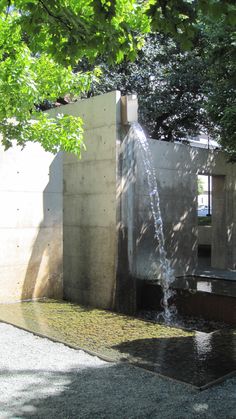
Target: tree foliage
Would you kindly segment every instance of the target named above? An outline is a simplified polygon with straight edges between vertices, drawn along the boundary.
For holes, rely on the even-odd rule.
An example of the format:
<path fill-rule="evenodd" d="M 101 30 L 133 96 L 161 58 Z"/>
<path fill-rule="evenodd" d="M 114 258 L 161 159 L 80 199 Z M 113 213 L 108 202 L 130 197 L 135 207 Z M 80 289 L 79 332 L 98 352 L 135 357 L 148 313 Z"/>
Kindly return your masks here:
<path fill-rule="evenodd" d="M 78 0 L 16 0 L 12 1 L 0 0 L 0 132 L 2 136 L 2 141 L 6 148 L 12 145 L 13 138 L 23 147 L 28 140 L 40 142 L 45 149 L 54 152 L 58 150 L 72 151 L 79 155 L 82 144 L 82 119 L 70 116 L 60 115 L 56 118 L 46 117 L 40 110 L 40 106 L 45 100 L 52 102 L 68 93 L 74 100 L 88 90 L 91 83 L 97 76 L 96 69 L 91 72 L 73 73 L 73 65 L 82 57 L 87 57 L 90 61 L 109 48 L 111 61 L 121 61 L 124 55 L 131 57 L 139 46 L 142 36 L 149 28 L 149 22 L 148 17 L 144 15 L 145 8 L 135 4 L 132 0 L 118 0 L 114 3 L 105 1 Z"/>
<path fill-rule="evenodd" d="M 222 146 L 229 154 L 232 160 L 236 160 L 236 32 L 233 27 L 220 22 L 216 25 L 207 25 L 206 30 L 207 34 L 206 39 L 207 45 L 205 49 L 207 50 L 207 58 L 206 58 L 208 73 L 208 82 L 206 88 L 207 101 L 206 108 L 210 121 L 212 121 L 212 127 L 210 131 L 213 131 L 213 135 L 218 139 Z"/>
<path fill-rule="evenodd" d="M 199 55 L 197 47 L 192 51 L 184 52 L 170 37 L 157 34 L 148 34 L 145 44 L 134 62 L 125 61 L 115 66 L 109 66 L 103 61 L 98 61 L 102 71 L 100 79 L 92 84 L 88 95 L 97 94 L 117 89 L 121 91 L 123 95 L 137 92 L 139 101 L 139 120 L 148 133 L 152 138 L 170 141 L 179 140 L 189 136 L 197 135 L 205 123 L 205 113 L 203 109 L 203 103 L 205 99 L 202 87 L 205 81 L 206 74 L 205 63 Z M 88 62 L 79 64 L 80 70 L 88 67 Z"/>
<path fill-rule="evenodd" d="M 194 36 L 191 41 L 193 46 L 190 50 L 183 50 L 179 41 L 169 35 L 149 34 L 146 38 L 146 43 L 134 62 L 123 62 L 117 66 L 107 66 L 106 60 L 100 62 L 103 73 L 100 84 L 93 83 L 92 93 L 99 93 L 118 88 L 124 94 L 137 92 L 139 99 L 139 118 L 152 138 L 162 139 L 170 141 L 177 140 L 196 135 L 202 130 L 219 142 L 223 149 L 227 151 L 231 161 L 236 160 L 236 37 L 235 28 L 223 15 L 214 20 L 211 16 L 199 15 L 195 28 Z"/>
<path fill-rule="evenodd" d="M 198 195 L 200 195 L 204 193 L 204 183 L 202 179 L 198 177 L 197 182 L 197 191 Z"/>
<path fill-rule="evenodd" d="M 113 0 L 0 0 L 0 129 L 5 147 L 10 147 L 14 138 L 22 147 L 28 140 L 40 142 L 45 149 L 51 151 L 64 150 L 79 153 L 82 145 L 82 119 L 60 115 L 58 118 L 47 118 L 40 111 L 40 106 L 45 100 L 51 102 L 69 93 L 71 98 L 76 99 L 86 92 L 94 82 L 98 74 L 96 70 L 76 73 L 72 69 L 83 57 L 92 63 L 100 56 L 105 56 L 110 63 L 120 63 L 124 60 L 134 60 L 139 49 L 143 46 L 144 36 L 152 27 L 152 31 L 168 33 L 183 47 L 189 48 L 193 45 L 199 24 L 199 16 L 211 22 L 221 22 L 222 27 L 229 26 L 231 32 L 236 20 L 235 0 Z M 229 104 L 220 114 L 221 128 L 221 135 L 227 136 L 232 130 L 232 121 L 236 110 Z M 214 101 L 217 94 L 218 81 L 215 85 L 209 112 L 216 115 Z M 220 76 L 212 71 L 212 75 L 218 80 Z M 221 76 L 222 85 L 225 90 L 224 82 Z"/>
<path fill-rule="evenodd" d="M 218 140 L 223 149 L 227 151 L 231 161 L 236 161 L 236 66 L 236 5 L 235 0 L 201 0 L 195 1 L 181 0 L 177 2 L 174 0 L 154 0 L 152 5 L 148 13 L 152 16 L 152 28 L 157 31 L 163 26 L 163 30 L 179 42 L 182 47 L 190 50 L 198 46 L 199 34 L 202 40 L 198 54 L 206 69 L 206 75 L 202 89 L 205 99 L 202 105 L 206 117 L 204 120 L 208 133 Z"/>

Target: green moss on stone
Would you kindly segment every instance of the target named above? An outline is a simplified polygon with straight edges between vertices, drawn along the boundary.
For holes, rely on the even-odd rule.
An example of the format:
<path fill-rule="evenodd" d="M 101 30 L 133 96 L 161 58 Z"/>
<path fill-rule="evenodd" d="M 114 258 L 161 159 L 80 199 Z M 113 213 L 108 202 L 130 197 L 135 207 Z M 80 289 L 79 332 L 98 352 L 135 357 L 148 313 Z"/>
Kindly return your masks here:
<path fill-rule="evenodd" d="M 129 357 L 120 352 L 119 347 L 136 341 L 145 342 L 166 338 L 182 338 L 192 336 L 195 334 L 183 330 L 153 323 L 108 311 L 90 308 L 67 302 L 51 300 L 44 300 L 40 301 L 16 303 L 12 304 L 0 304 L 0 320 L 7 322 L 35 333 L 40 334 L 76 347 L 91 351 L 115 361 Z"/>

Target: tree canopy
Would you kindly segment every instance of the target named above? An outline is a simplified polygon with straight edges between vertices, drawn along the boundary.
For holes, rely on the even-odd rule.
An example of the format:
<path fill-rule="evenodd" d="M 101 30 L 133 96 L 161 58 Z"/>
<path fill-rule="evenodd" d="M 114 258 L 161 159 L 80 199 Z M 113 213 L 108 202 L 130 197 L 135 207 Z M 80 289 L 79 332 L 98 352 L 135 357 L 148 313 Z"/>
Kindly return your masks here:
<path fill-rule="evenodd" d="M 34 0 L 30 1 L 22 0 L 7 1 L 1 0 L 0 5 L 0 131 L 3 137 L 2 141 L 6 148 L 10 147 L 14 138 L 22 146 L 28 141 L 39 141 L 45 149 L 54 152 L 59 150 L 72 151 L 79 155 L 82 144 L 82 120 L 76 117 L 60 115 L 56 118 L 51 118 L 40 111 L 40 106 L 45 100 L 55 102 L 57 98 L 70 94 L 71 98 L 76 98 L 89 88 L 91 82 L 97 75 L 97 71 L 78 73 L 73 73 L 73 66 L 82 57 L 87 57 L 90 61 L 109 48 L 110 60 L 121 61 L 124 55 L 132 57 L 139 45 L 142 36 L 149 28 L 149 19 L 144 14 L 144 5 L 140 6 L 131 0 L 119 0 L 115 2 L 115 6 L 110 2 L 85 0 L 81 1 L 73 0 L 68 1 L 60 0 Z"/>
<path fill-rule="evenodd" d="M 187 42 L 191 40 L 192 47 L 188 49 L 183 49 L 179 37 L 175 37 L 167 30 L 168 34 L 153 33 L 148 35 L 144 46 L 138 53 L 134 62 L 123 61 L 120 65 L 108 65 L 105 59 L 98 61 L 103 71 L 99 84 L 93 83 L 91 93 L 95 94 L 118 88 L 124 94 L 137 92 L 139 99 L 139 118 L 149 135 L 155 138 L 170 141 L 179 140 L 196 135 L 203 131 L 218 141 L 232 162 L 236 160 L 236 128 L 235 124 L 236 100 L 236 34 L 233 22 L 233 15 L 228 19 L 223 15 L 213 20 L 212 15 L 204 16 L 200 12 L 194 28 L 192 37 L 187 38 Z M 79 68 L 83 68 L 82 62 Z M 84 68 L 88 68 L 87 62 Z"/>
<path fill-rule="evenodd" d="M 200 14 L 212 22 L 220 22 L 222 26 L 232 28 L 236 21 L 236 9 L 234 0 L 135 0 L 0 0 L 0 129 L 5 147 L 11 146 L 13 138 L 23 147 L 27 141 L 39 141 L 46 150 L 55 152 L 59 150 L 72 151 L 79 155 L 82 144 L 82 122 L 80 118 L 60 115 L 56 118 L 50 118 L 40 111 L 40 106 L 45 100 L 53 102 L 68 93 L 73 100 L 88 90 L 98 75 L 97 69 L 90 71 L 74 72 L 73 67 L 84 57 L 91 62 L 104 55 L 109 62 L 121 63 L 123 59 L 134 60 L 138 50 L 144 45 L 144 37 L 150 30 L 168 33 L 184 48 L 191 48 L 198 29 L 198 23 Z M 230 104 L 221 119 L 224 124 L 222 131 L 226 136 L 231 129 L 232 116 L 235 111 Z M 215 92 L 210 106 L 212 114 L 216 113 L 215 99 L 218 83 L 214 86 Z M 232 29 L 230 29 L 231 45 L 233 50 Z M 219 71 L 224 72 L 224 64 Z M 224 82 L 221 74 L 222 86 Z"/>
<path fill-rule="evenodd" d="M 104 93 L 113 90 L 120 90 L 123 95 L 134 93 L 138 93 L 139 109 L 139 121 L 151 138 L 169 141 L 180 140 L 190 136 L 198 135 L 206 121 L 206 113 L 202 107 L 205 100 L 203 87 L 205 83 L 206 75 L 205 61 L 199 55 L 199 49 L 183 52 L 176 42 L 168 36 L 157 34 L 150 34 L 146 36 L 144 47 L 138 53 L 134 62 L 124 62 L 109 67 L 103 59 L 96 62 L 100 66 L 102 73 L 98 81 L 94 80 L 87 95 Z M 89 68 L 88 61 L 82 62 L 77 67 L 81 70 Z"/>
<path fill-rule="evenodd" d="M 206 104 L 206 108 L 211 124 L 210 132 L 217 137 L 224 150 L 228 152 L 232 160 L 236 161 L 236 32 L 234 26 L 224 25 L 221 21 L 216 24 L 206 27 L 206 40 L 207 60 L 206 60 L 208 76 L 206 88 L 206 93 L 207 99 Z"/>

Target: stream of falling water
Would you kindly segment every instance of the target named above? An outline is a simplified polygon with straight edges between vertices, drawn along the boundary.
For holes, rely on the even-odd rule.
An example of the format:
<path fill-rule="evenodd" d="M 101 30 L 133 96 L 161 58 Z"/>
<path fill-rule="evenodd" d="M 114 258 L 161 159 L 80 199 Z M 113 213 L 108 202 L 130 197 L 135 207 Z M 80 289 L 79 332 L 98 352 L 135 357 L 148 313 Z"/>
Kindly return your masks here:
<path fill-rule="evenodd" d="M 176 307 L 173 305 L 169 305 L 169 299 L 176 293 L 169 287 L 175 279 L 174 272 L 170 265 L 170 262 L 167 256 L 165 248 L 165 240 L 163 230 L 163 224 L 160 207 L 160 201 L 156 176 L 152 160 L 152 157 L 148 141 L 144 132 L 139 123 L 135 122 L 131 124 L 131 127 L 128 136 L 132 136 L 137 142 L 138 147 L 141 153 L 146 175 L 147 177 L 151 210 L 154 222 L 155 237 L 159 248 L 161 279 L 158 280 L 163 292 L 163 298 L 161 303 L 164 311 L 158 315 L 163 318 L 166 322 L 170 322 L 176 314 Z"/>

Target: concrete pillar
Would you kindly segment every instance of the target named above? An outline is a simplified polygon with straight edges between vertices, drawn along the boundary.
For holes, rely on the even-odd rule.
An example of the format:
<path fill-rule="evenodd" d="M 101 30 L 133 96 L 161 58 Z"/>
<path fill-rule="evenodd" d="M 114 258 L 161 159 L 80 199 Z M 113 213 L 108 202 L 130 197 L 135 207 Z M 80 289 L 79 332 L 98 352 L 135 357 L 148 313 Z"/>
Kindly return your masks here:
<path fill-rule="evenodd" d="M 236 166 L 234 163 L 230 168 L 228 176 L 226 178 L 226 232 L 227 254 L 227 267 L 231 269 L 236 270 Z"/>
<path fill-rule="evenodd" d="M 228 245 L 227 245 L 226 222 L 226 195 L 225 180 L 225 176 L 212 176 L 212 247 L 211 264 L 213 268 L 220 268 L 225 269 L 227 266 L 227 251 Z"/>
<path fill-rule="evenodd" d="M 64 266 L 64 298 L 85 305 L 109 309 L 113 308 L 113 303 L 116 275 L 117 251 L 117 166 L 116 143 L 119 139 L 120 107 L 120 92 L 112 92 L 107 94 L 80 101 L 62 108 L 64 113 L 81 116 L 84 122 L 84 137 L 86 148 L 80 161 L 75 155 L 65 154 L 63 163 L 64 193 L 64 256 L 63 260 Z"/>

